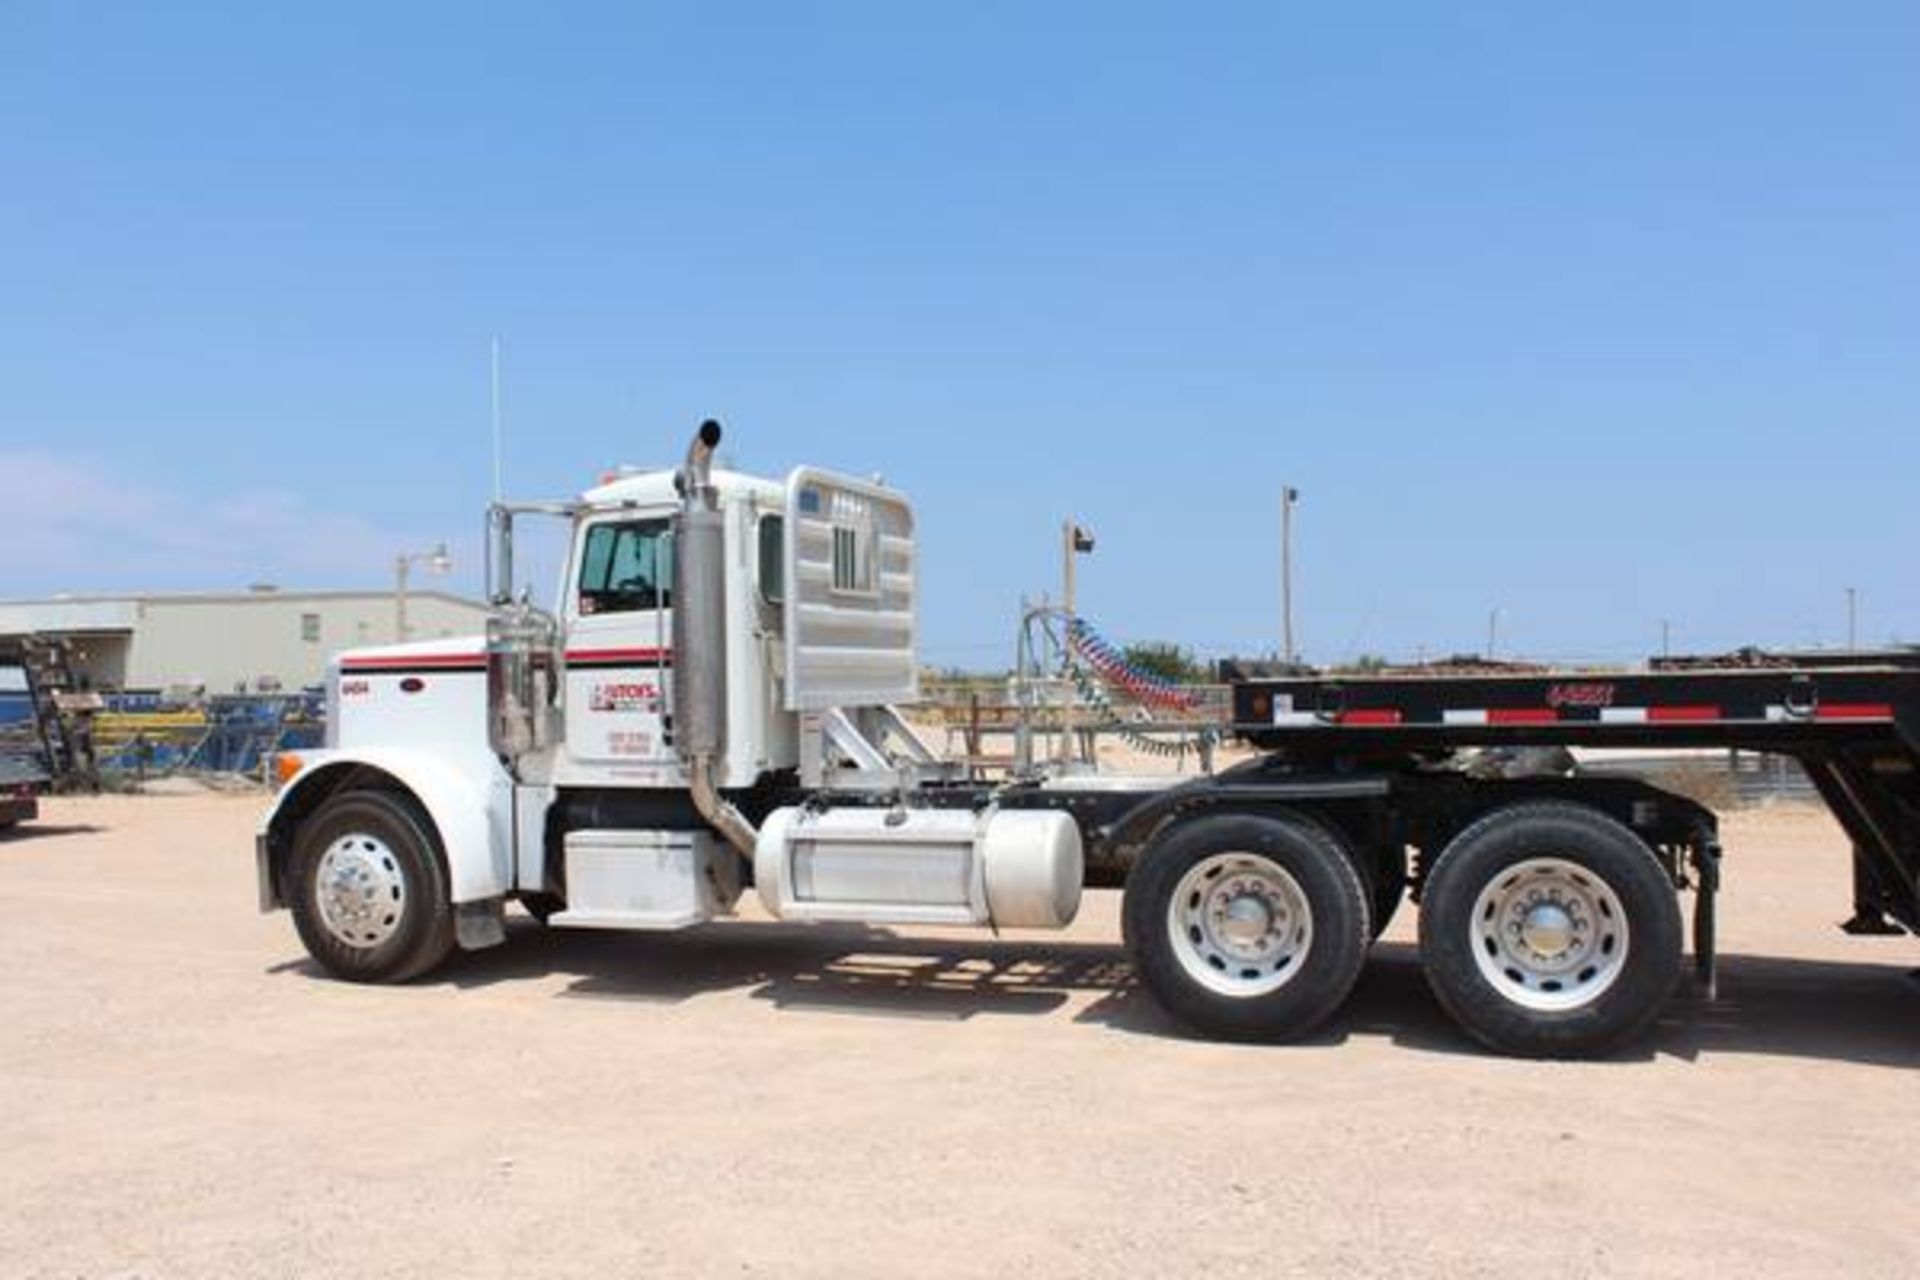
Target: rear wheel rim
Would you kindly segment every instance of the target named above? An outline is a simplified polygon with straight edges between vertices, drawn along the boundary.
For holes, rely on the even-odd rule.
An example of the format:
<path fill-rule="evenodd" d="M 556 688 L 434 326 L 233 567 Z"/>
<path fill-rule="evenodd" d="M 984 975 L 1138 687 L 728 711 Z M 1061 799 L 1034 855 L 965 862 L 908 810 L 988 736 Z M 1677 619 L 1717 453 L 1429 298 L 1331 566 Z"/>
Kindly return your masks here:
<path fill-rule="evenodd" d="M 1292 874 L 1272 858 L 1249 852 L 1223 852 L 1203 858 L 1181 877 L 1169 905 L 1167 926 L 1173 954 L 1187 976 L 1210 991 L 1236 999 L 1268 995 L 1288 984 L 1300 972 L 1313 941 L 1313 919 L 1306 893 Z"/>
<path fill-rule="evenodd" d="M 1490 879 L 1478 895 L 1468 927 L 1470 947 L 1481 975 L 1501 996 L 1533 1012 L 1562 1012 L 1586 1007 L 1610 989 L 1624 971 L 1630 942 L 1628 918 L 1618 894 L 1606 880 L 1584 865 L 1556 857 L 1534 857 L 1509 865 Z"/>
<path fill-rule="evenodd" d="M 335 940 L 353 949 L 364 950 L 379 946 L 394 935 L 404 917 L 408 895 L 406 877 L 396 854 L 384 840 L 368 833 L 354 832 L 338 836 L 320 857 L 314 880 L 314 896 L 322 924 Z"/>

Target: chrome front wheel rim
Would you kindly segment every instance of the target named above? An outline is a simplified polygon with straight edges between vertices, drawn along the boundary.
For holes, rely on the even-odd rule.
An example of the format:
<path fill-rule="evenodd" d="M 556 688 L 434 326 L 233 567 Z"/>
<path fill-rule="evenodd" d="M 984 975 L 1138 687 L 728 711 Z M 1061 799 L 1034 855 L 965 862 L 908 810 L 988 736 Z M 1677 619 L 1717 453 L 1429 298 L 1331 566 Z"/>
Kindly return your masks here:
<path fill-rule="evenodd" d="M 314 893 L 321 920 L 328 931 L 337 941 L 356 949 L 370 949 L 384 943 L 396 932 L 405 913 L 407 894 L 406 878 L 394 851 L 379 837 L 355 831 L 336 838 L 323 854 L 316 869 Z"/>
<path fill-rule="evenodd" d="M 1628 919 L 1618 894 L 1606 880 L 1585 866 L 1562 858 L 1538 856 L 1507 866 L 1489 881 L 1478 896 L 1469 926 L 1471 948 L 1481 975 L 1504 997 L 1531 1011 L 1556 1012 L 1577 1009 L 1595 1001 L 1617 981 L 1625 966 L 1630 941 Z"/>
<path fill-rule="evenodd" d="M 1252 852 L 1224 852 L 1201 859 L 1181 877 L 1169 906 L 1168 928 L 1174 954 L 1184 972 L 1198 984 L 1219 994 L 1239 998 L 1262 996 L 1284 987 L 1300 970 L 1314 940 L 1312 914 L 1305 892 L 1293 875 L 1273 859 Z"/>

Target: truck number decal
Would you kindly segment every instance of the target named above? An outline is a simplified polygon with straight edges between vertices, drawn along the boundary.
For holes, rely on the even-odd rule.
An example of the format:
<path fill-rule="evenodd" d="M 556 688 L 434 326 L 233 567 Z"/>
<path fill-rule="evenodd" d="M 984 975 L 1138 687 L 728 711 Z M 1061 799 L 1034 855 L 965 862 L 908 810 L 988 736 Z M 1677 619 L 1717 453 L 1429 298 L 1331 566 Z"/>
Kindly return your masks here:
<path fill-rule="evenodd" d="M 608 754 L 618 756 L 636 756 L 645 757 L 654 755 L 653 734 L 643 731 L 614 731 L 607 736 Z"/>

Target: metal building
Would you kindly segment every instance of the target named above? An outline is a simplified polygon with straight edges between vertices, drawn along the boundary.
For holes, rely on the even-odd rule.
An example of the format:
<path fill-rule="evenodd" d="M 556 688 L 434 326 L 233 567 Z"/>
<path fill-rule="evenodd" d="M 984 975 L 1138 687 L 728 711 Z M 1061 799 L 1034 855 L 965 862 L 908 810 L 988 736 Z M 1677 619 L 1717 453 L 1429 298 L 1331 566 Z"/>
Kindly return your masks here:
<path fill-rule="evenodd" d="M 288 591 L 259 587 L 247 592 L 63 597 L 0 602 L 0 639 L 34 634 L 68 640 L 75 676 L 83 685 L 103 691 L 199 689 L 214 694 L 298 689 L 321 680 L 328 656 L 343 649 L 399 640 L 400 611 L 392 591 Z M 486 606 L 445 592 L 421 590 L 406 596 L 406 639 L 421 640 L 483 632 Z"/>

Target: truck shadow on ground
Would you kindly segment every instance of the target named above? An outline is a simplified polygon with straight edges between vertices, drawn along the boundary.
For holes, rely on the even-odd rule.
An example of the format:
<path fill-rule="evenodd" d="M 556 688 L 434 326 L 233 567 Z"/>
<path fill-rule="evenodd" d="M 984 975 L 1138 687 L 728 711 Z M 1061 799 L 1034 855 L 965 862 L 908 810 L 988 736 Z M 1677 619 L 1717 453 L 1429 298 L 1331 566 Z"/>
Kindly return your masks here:
<path fill-rule="evenodd" d="M 779 1009 L 944 1021 L 1000 1016 L 1058 1016 L 1071 1003 L 1075 1022 L 1139 1035 L 1184 1038 L 1188 1035 L 1141 989 L 1119 944 L 910 938 L 879 927 L 728 923 L 667 936 L 545 929 L 516 919 L 505 946 L 459 956 L 434 981 L 471 989 L 542 977 L 567 977 L 566 998 L 676 1003 L 709 993 L 744 990 Z M 1729 1052 L 1920 1067 L 1920 985 L 1905 966 L 1733 955 L 1722 958 L 1719 998 L 1708 1002 L 1688 978 L 1653 1030 L 1612 1060 L 1628 1063 L 1662 1057 L 1695 1060 Z M 1345 1008 L 1313 1035 L 1275 1050 L 1284 1053 L 1376 1037 L 1428 1052 L 1478 1055 L 1486 1052 L 1453 1024 L 1427 989 L 1415 947 L 1384 942 L 1377 947 Z"/>
<path fill-rule="evenodd" d="M 49 823 L 37 821 L 28 821 L 0 828 L 0 844 L 25 843 L 37 839 L 58 837 L 64 835 L 93 834 L 104 829 L 91 823 Z"/>

